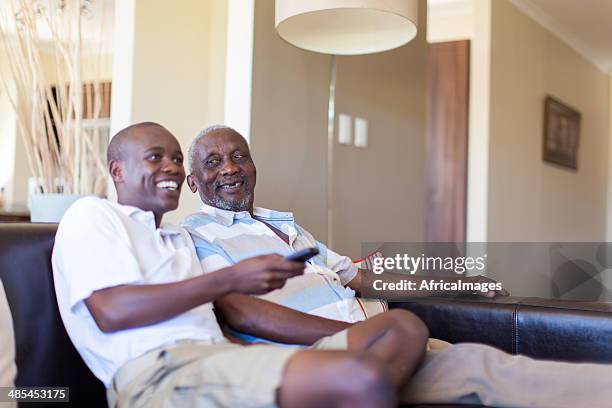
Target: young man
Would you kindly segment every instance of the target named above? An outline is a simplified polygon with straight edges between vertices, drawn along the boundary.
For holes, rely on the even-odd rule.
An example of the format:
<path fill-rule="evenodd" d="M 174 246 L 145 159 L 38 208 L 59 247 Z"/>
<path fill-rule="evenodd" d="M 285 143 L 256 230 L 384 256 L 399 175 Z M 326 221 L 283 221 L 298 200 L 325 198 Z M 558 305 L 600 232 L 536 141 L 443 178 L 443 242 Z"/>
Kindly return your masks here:
<path fill-rule="evenodd" d="M 199 193 L 203 204 L 200 212 L 188 216 L 184 223 L 192 235 L 204 272 L 212 272 L 239 262 L 249 256 L 273 253 L 288 254 L 305 247 L 318 246 L 322 253 L 308 264 L 304 274 L 290 279 L 284 287 L 257 298 L 238 294 L 231 294 L 215 300 L 216 307 L 230 326 L 254 336 L 254 340 L 265 339 L 283 343 L 310 344 L 364 318 L 355 301 L 355 291 L 359 291 L 361 276 L 348 258 L 335 254 L 317 241 L 306 231 L 294 222 L 292 214 L 253 207 L 256 169 L 247 144 L 240 134 L 228 127 L 216 126 L 203 130 L 192 143 L 189 153 L 191 173 L 187 178 L 191 191 Z M 572 364 L 548 361 L 539 361 L 520 356 L 512 356 L 490 347 L 477 344 L 458 344 L 430 353 L 402 395 L 403 402 L 420 403 L 467 403 L 519 407 L 544 407 L 607 406 L 612 393 L 609 386 L 612 366 L 591 364 Z M 389 351 L 388 361 L 393 361 L 394 352 Z M 367 324 L 369 320 L 352 327 Z M 376 316 L 383 317 L 392 311 Z"/>
<path fill-rule="evenodd" d="M 363 341 L 351 350 L 332 350 L 347 332 L 323 339 L 310 349 L 297 350 L 273 346 L 243 346 L 226 342 L 215 320 L 211 302 L 229 293 L 260 294 L 282 287 L 289 278 L 303 273 L 304 265 L 273 254 L 254 257 L 203 276 L 192 242 L 184 229 L 161 223 L 164 214 L 177 208 L 182 184 L 185 178 L 182 153 L 178 142 L 168 130 L 155 123 L 141 123 L 127 128 L 115 135 L 108 148 L 108 167 L 117 191 L 118 203 L 93 197 L 78 200 L 65 214 L 58 229 L 52 259 L 58 304 L 68 334 L 88 366 L 107 387 L 110 406 L 216 406 L 265 407 L 277 404 L 283 407 L 336 406 L 389 407 L 395 404 L 395 386 L 406 381 L 422 358 L 427 333 L 422 323 L 413 316 L 405 315 L 411 323 L 393 327 L 394 319 L 381 319 L 348 334 Z M 413 345 L 412 351 L 401 353 L 395 366 L 387 367 L 378 354 L 398 347 L 400 336 Z"/>

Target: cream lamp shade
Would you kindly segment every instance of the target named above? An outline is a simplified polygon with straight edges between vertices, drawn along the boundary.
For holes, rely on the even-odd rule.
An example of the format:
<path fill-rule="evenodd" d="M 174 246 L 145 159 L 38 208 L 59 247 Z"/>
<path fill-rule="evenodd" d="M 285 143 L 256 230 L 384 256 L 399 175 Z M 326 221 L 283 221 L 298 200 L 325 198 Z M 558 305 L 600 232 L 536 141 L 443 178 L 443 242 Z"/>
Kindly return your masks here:
<path fill-rule="evenodd" d="M 280 37 L 289 43 L 302 49 L 321 53 L 339 55 L 362 55 L 390 50 L 404 45 L 416 36 L 418 16 L 418 0 L 276 0 L 275 9 L 275 26 Z"/>

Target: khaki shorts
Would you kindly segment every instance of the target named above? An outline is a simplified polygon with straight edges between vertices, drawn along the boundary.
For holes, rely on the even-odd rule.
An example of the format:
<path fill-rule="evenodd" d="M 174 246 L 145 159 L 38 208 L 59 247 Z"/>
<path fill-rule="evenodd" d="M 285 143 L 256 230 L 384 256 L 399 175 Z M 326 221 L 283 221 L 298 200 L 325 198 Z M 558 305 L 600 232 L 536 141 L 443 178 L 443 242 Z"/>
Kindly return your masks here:
<path fill-rule="evenodd" d="M 310 347 L 288 347 L 269 345 L 244 346 L 226 342 L 215 344 L 192 341 L 181 342 L 172 346 L 152 351 L 127 363 L 119 369 L 107 391 L 109 407 L 246 407 L 275 407 L 279 388 L 286 363 L 295 352 L 306 349 L 331 350 L 344 350 L 347 346 L 347 330 L 322 338 Z"/>
<path fill-rule="evenodd" d="M 310 348 L 312 349 L 325 350 L 346 350 L 348 347 L 348 328 L 331 336 L 324 337 L 319 340 L 313 344 Z"/>

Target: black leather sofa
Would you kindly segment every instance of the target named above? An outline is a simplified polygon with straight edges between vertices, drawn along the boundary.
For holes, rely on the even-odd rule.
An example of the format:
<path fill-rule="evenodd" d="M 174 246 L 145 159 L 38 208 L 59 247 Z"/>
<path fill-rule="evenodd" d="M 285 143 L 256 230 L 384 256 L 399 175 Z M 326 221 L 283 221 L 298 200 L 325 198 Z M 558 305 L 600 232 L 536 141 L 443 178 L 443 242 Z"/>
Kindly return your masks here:
<path fill-rule="evenodd" d="M 505 298 L 493 300 L 461 299 L 426 299 L 391 305 L 412 310 L 425 321 L 433 337 L 452 342 L 478 342 L 488 344 L 514 354 L 523 354 L 538 358 L 612 363 L 612 306 L 606 304 L 553 301 L 538 299 Z M 70 388 L 70 404 L 60 403 L 57 407 L 105 407 L 106 403 L 104 386 L 90 372 L 74 348 L 65 331 L 56 304 L 50 260 L 56 225 L 34 224 L 0 224 L 0 277 L 3 282 L 13 317 L 16 340 L 17 386 L 62 386 Z"/>

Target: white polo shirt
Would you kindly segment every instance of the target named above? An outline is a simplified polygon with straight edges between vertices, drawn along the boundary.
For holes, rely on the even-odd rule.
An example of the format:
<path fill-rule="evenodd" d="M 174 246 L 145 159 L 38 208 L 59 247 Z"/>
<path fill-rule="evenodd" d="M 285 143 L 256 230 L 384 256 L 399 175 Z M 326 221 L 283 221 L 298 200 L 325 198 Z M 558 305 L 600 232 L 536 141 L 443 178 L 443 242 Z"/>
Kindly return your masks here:
<path fill-rule="evenodd" d="M 186 232 L 179 227 L 163 225 L 156 229 L 153 212 L 146 212 L 134 207 L 121 205 L 95 197 L 86 197 L 73 204 L 65 214 L 58 228 L 52 258 L 56 293 L 60 312 L 67 331 L 73 343 L 92 372 L 108 387 L 115 373 L 120 366 L 152 349 L 186 339 L 220 342 L 224 339 L 213 312 L 211 303 L 204 304 L 171 319 L 153 325 L 104 334 L 98 327 L 84 302 L 94 291 L 114 286 L 170 283 L 201 275 L 202 271 L 191 240 Z"/>

